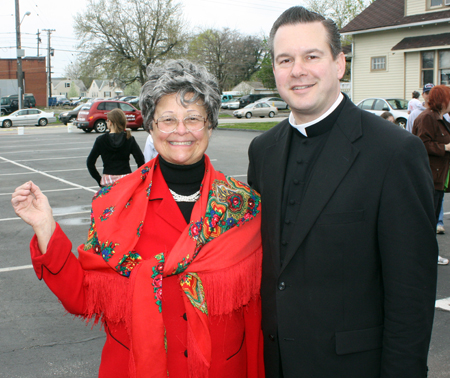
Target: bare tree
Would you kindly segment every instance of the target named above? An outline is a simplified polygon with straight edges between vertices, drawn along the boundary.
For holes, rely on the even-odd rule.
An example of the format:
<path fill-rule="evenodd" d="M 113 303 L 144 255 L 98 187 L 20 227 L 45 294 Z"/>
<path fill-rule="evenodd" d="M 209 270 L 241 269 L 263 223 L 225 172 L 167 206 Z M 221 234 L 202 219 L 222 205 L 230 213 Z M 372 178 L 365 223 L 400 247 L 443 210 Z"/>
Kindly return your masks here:
<path fill-rule="evenodd" d="M 80 41 L 79 48 L 86 52 L 81 54 L 84 65 L 104 71 L 108 78 L 120 81 L 125 85 L 137 81 L 143 84 L 146 79 L 146 67 L 152 63 L 175 56 L 180 53 L 185 39 L 183 22 L 181 16 L 181 5 L 168 0 L 88 0 L 85 13 L 75 15 L 75 32 Z"/>
<path fill-rule="evenodd" d="M 233 86 L 244 80 L 249 80 L 252 74 L 259 70 L 262 51 L 262 41 L 258 37 L 250 36 L 244 36 L 237 31 L 225 28 L 221 30 L 213 29 L 205 30 L 194 36 L 190 41 L 188 54 L 189 58 L 206 66 L 209 71 L 218 79 L 221 90 L 228 89 Z"/>

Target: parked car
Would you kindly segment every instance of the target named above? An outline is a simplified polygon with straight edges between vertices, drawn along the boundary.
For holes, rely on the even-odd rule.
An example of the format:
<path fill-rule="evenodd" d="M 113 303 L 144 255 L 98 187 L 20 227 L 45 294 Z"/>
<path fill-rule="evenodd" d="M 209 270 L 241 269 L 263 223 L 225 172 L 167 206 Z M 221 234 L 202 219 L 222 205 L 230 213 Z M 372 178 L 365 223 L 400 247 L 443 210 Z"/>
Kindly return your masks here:
<path fill-rule="evenodd" d="M 132 100 L 139 97 L 135 96 L 125 96 L 123 97 L 122 97 L 119 99 L 120 101 L 129 102 Z"/>
<path fill-rule="evenodd" d="M 409 116 L 407 112 L 408 101 L 404 99 L 394 98 L 368 98 L 359 102 L 356 106 L 362 109 L 378 115 L 381 115 L 383 112 L 388 111 L 392 113 L 395 119 L 395 123 L 405 129 L 408 116 Z"/>
<path fill-rule="evenodd" d="M 50 113 L 44 112 L 39 109 L 32 108 L 30 109 L 24 109 L 18 110 L 6 116 L 0 117 L 0 123 L 2 127 L 7 128 L 14 126 L 34 125 L 39 126 L 46 126 L 50 122 L 55 122 L 56 120 L 54 113 Z"/>
<path fill-rule="evenodd" d="M 251 118 L 253 115 L 263 117 L 268 116 L 271 118 L 275 116 L 278 112 L 277 108 L 268 104 L 269 103 L 262 102 L 258 103 L 253 103 L 246 106 L 242 109 L 236 110 L 232 113 L 234 117 L 241 118 L 244 116 L 247 118 Z"/>
<path fill-rule="evenodd" d="M 19 109 L 18 102 L 18 95 L 9 95 L 1 97 L 0 102 L 0 114 L 3 115 L 9 114 Z M 23 100 L 23 108 L 33 108 L 37 105 L 33 94 L 29 94 L 25 93 Z"/>
<path fill-rule="evenodd" d="M 282 99 L 277 97 L 266 97 L 259 100 L 255 101 L 257 103 L 262 102 L 266 102 L 273 106 L 277 107 L 279 110 L 282 109 L 289 109 L 289 105 Z"/>
<path fill-rule="evenodd" d="M 69 106 L 71 105 L 71 101 L 66 98 L 59 98 L 61 99 L 57 99 L 56 106 L 61 106 L 59 107 L 65 106 Z"/>
<path fill-rule="evenodd" d="M 71 122 L 73 123 L 77 118 L 78 114 L 81 109 L 81 108 L 86 104 L 82 103 L 72 110 L 65 112 L 59 114 L 59 120 L 66 125 Z"/>
<path fill-rule="evenodd" d="M 107 113 L 113 109 L 118 108 L 123 110 L 127 118 L 127 127 L 135 130 L 143 126 L 143 119 L 140 111 L 128 103 L 122 101 L 108 100 L 99 100 L 91 103 L 87 103 L 83 105 L 78 113 L 77 119 L 73 123 L 76 127 L 85 131 L 86 132 L 90 132 L 94 130 L 98 133 L 104 133 L 107 129 L 106 123 Z"/>
<path fill-rule="evenodd" d="M 239 108 L 243 108 L 243 107 L 260 99 L 268 96 L 265 94 L 248 94 L 250 95 L 245 95 L 240 98 L 240 104 Z"/>
<path fill-rule="evenodd" d="M 236 100 L 228 102 L 226 107 L 225 107 L 222 105 L 223 108 L 230 109 L 239 109 L 240 107 L 240 99 L 236 99 Z"/>

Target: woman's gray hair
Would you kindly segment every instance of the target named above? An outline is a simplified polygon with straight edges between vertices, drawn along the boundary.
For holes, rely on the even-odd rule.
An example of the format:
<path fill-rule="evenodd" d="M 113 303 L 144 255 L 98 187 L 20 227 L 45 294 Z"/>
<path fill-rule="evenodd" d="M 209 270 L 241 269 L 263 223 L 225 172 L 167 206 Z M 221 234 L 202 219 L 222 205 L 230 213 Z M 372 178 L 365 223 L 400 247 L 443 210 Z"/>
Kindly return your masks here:
<path fill-rule="evenodd" d="M 153 129 L 152 124 L 156 106 L 163 97 L 174 93 L 178 94 L 183 107 L 201 100 L 205 107 L 208 120 L 210 124 L 209 128 L 216 128 L 218 123 L 218 116 L 221 104 L 221 94 L 218 83 L 214 76 L 209 73 L 206 68 L 183 59 L 179 60 L 170 60 L 162 64 L 152 64 L 147 67 L 147 73 L 148 79 L 141 89 L 139 105 L 141 109 L 144 122 L 144 128 L 148 131 Z M 193 94 L 192 98 L 186 99 L 187 94 Z"/>

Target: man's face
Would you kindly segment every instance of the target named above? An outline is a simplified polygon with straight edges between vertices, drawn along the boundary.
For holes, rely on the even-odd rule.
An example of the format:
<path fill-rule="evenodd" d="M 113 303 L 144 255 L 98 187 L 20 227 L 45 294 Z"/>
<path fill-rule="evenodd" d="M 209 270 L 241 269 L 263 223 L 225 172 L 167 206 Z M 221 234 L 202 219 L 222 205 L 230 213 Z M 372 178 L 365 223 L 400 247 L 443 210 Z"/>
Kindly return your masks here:
<path fill-rule="evenodd" d="M 429 94 L 429 90 L 428 92 L 424 92 L 422 93 L 422 97 L 423 97 L 425 102 L 427 103 L 428 102 Z"/>
<path fill-rule="evenodd" d="M 345 71 L 345 58 L 342 52 L 334 60 L 329 45 L 325 27 L 319 22 L 301 23 L 293 25 L 284 25 L 277 30 L 274 39 L 274 56 L 273 69 L 280 96 L 289 104 L 297 123 L 305 123 L 316 119 L 326 112 L 336 100 L 340 91 L 340 81 Z"/>

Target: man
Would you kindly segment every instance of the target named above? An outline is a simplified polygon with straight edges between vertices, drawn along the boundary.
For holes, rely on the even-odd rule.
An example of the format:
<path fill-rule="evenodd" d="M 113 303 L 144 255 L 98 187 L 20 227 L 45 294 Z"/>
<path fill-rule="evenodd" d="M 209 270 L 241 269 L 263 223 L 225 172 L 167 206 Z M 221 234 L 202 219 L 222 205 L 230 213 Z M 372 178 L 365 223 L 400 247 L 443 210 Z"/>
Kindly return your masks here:
<path fill-rule="evenodd" d="M 411 112 L 409 116 L 407 121 L 406 130 L 412 133 L 412 129 L 414 121 L 420 113 L 428 107 L 428 98 L 430 90 L 434 87 L 434 84 L 430 83 L 424 85 L 423 89 L 422 96 L 424 100 L 423 105 L 422 103 L 420 107 L 417 107 L 413 110 Z M 409 110 L 409 106 L 408 104 L 408 108 Z"/>
<path fill-rule="evenodd" d="M 279 93 L 292 110 L 289 118 L 253 140 L 249 149 L 248 181 L 262 196 L 263 275 L 261 284 L 266 376 L 270 378 L 407 378 L 426 377 L 427 357 L 433 318 L 436 285 L 437 249 L 433 201 L 433 184 L 425 148 L 419 139 L 375 115 L 359 109 L 345 96 L 340 93 L 340 81 L 345 71 L 345 58 L 341 51 L 339 34 L 334 22 L 300 7 L 293 7 L 284 12 L 273 25 L 270 37 L 273 69 Z"/>
<path fill-rule="evenodd" d="M 410 114 L 413 110 L 418 109 L 424 110 L 424 108 L 419 100 L 420 94 L 418 91 L 414 91 L 413 93 L 412 91 L 412 98 L 408 103 L 408 108 L 407 113 Z"/>

